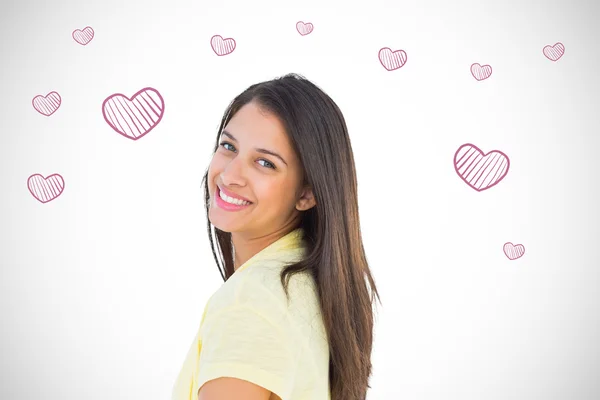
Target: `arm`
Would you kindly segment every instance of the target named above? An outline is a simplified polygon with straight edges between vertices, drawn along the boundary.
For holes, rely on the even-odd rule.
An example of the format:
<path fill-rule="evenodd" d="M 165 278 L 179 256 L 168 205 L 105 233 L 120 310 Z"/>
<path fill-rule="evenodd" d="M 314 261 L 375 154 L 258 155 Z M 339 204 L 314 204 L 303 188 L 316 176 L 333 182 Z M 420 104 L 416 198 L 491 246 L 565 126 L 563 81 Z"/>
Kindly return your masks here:
<path fill-rule="evenodd" d="M 263 316 L 253 308 L 243 305 L 236 305 L 223 310 L 206 322 L 201 334 L 201 346 L 199 368 L 196 377 L 199 389 L 193 398 L 200 400 L 280 400 L 290 396 L 293 390 L 294 376 L 298 360 L 298 351 L 291 341 L 292 334 L 285 318 L 278 314 L 275 307 L 265 311 L 269 317 Z"/>
<path fill-rule="evenodd" d="M 253 400 L 281 400 L 278 396 L 263 387 L 241 379 L 228 377 L 222 377 L 207 382 L 199 389 L 198 400 L 236 400 L 240 399 Z"/>

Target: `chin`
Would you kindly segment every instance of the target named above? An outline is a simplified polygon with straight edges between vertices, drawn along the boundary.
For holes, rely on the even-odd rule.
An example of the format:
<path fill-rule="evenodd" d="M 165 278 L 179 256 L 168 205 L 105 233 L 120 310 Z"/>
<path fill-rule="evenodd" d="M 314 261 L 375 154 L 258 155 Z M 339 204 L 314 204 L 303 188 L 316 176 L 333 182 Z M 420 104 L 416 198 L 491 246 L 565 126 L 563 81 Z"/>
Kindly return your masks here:
<path fill-rule="evenodd" d="M 215 217 L 212 212 L 213 211 L 209 209 L 209 218 L 208 216 L 209 221 L 213 226 L 221 231 L 229 233 L 235 230 L 235 221 L 228 220 L 224 221 L 218 215 L 215 219 Z"/>

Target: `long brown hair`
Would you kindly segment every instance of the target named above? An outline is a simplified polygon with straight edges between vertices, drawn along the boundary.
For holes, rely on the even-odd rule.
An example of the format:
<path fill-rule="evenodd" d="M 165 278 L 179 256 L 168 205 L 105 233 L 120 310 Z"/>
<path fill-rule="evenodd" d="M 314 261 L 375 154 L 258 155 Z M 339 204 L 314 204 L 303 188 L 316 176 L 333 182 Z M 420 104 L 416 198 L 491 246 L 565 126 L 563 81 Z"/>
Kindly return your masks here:
<path fill-rule="evenodd" d="M 229 104 L 222 119 L 213 152 L 217 151 L 219 137 L 223 129 L 240 108 L 251 101 L 280 119 L 304 170 L 304 183 L 311 186 L 317 205 L 303 212 L 299 226 L 303 228 L 303 239 L 308 248 L 306 259 L 289 265 L 281 272 L 281 282 L 287 295 L 287 286 L 292 274 L 304 271 L 310 272 L 317 286 L 323 321 L 328 337 L 330 351 L 329 380 L 332 400 L 365 400 L 372 368 L 371 357 L 374 324 L 373 305 L 376 296 L 381 302 L 363 247 L 358 210 L 357 183 L 353 153 L 344 117 L 335 102 L 317 86 L 299 74 L 288 74 L 279 78 L 251 85 Z M 203 181 L 209 237 L 213 254 L 224 281 L 234 273 L 231 233 L 214 228 L 220 252 L 221 265 L 217 256 L 211 230 L 213 226 L 208 219 L 210 201 L 207 169 Z"/>

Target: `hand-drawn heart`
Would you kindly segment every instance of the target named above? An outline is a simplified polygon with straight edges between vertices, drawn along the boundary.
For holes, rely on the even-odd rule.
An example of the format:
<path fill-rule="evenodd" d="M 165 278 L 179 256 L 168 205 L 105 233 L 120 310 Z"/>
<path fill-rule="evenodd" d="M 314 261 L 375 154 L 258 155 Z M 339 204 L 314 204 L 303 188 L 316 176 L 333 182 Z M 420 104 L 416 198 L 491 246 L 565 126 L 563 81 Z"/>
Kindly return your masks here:
<path fill-rule="evenodd" d="M 492 73 L 492 67 L 489 65 L 485 65 L 481 66 L 479 63 L 476 63 L 472 64 L 470 69 L 472 74 L 475 79 L 479 81 L 484 80 L 490 77 Z"/>
<path fill-rule="evenodd" d="M 82 45 L 86 45 L 92 40 L 94 36 L 94 32 L 92 28 L 88 26 L 82 30 L 77 29 L 72 32 L 72 36 L 75 41 Z"/>
<path fill-rule="evenodd" d="M 54 174 L 50 175 L 46 178 L 39 174 L 32 174 L 27 181 L 27 185 L 30 192 L 36 199 L 42 203 L 46 203 L 56 198 L 62 194 L 65 185 L 63 177 L 58 174 Z"/>
<path fill-rule="evenodd" d="M 162 119 L 165 107 L 163 99 L 160 93 L 156 90 L 150 87 L 142 89 L 129 98 L 119 93 L 114 94 L 105 99 L 102 105 L 102 111 L 105 121 L 118 133 L 132 140 L 137 140 L 144 136 L 154 129 Z"/>
<path fill-rule="evenodd" d="M 381 64 L 385 68 L 389 71 L 392 71 L 400 68 L 406 63 L 407 59 L 407 53 L 403 50 L 392 51 L 390 48 L 386 47 L 379 50 L 378 56 Z"/>
<path fill-rule="evenodd" d="M 61 105 L 61 96 L 57 92 L 53 91 L 44 96 L 40 95 L 35 96 L 32 100 L 32 104 L 35 109 L 41 114 L 48 116 L 52 115 Z"/>
<path fill-rule="evenodd" d="M 459 147 L 454 156 L 454 164 L 455 170 L 461 179 L 472 188 L 479 192 L 486 190 L 496 185 L 507 175 L 510 165 L 510 160 L 502 151 L 494 150 L 486 154 L 474 145 L 468 143 Z"/>
<path fill-rule="evenodd" d="M 565 51 L 565 48 L 563 44 L 559 42 L 558 42 L 553 45 L 554 46 L 548 45 L 543 48 L 543 53 L 548 59 L 552 61 L 556 61 L 562 57 Z"/>
<path fill-rule="evenodd" d="M 313 31 L 313 27 L 314 28 L 312 23 L 306 23 L 306 25 L 303 21 L 299 21 L 298 23 L 297 21 L 296 27 L 297 31 L 303 36 L 309 34 Z"/>
<path fill-rule="evenodd" d="M 214 52 L 219 56 L 227 55 L 231 53 L 235 50 L 236 46 L 236 41 L 232 38 L 228 38 L 224 39 L 219 35 L 214 35 L 211 39 L 211 46 Z"/>
<path fill-rule="evenodd" d="M 510 242 L 506 242 L 503 247 L 503 250 L 507 258 L 511 259 L 509 260 L 514 260 L 519 258 L 522 257 L 525 252 L 525 247 L 521 244 L 514 245 Z"/>

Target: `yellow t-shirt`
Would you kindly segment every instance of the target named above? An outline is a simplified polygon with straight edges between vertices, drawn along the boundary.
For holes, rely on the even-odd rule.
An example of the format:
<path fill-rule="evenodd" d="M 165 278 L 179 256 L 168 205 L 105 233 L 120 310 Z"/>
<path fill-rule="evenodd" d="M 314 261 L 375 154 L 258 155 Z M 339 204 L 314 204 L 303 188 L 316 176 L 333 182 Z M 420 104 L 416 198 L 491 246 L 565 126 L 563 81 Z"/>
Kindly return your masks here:
<path fill-rule="evenodd" d="M 329 379 L 329 348 L 318 301 L 316 285 L 312 277 L 307 273 L 293 275 L 288 286 L 289 306 L 280 279 L 280 274 L 284 263 L 298 261 L 304 256 L 306 250 L 301 240 L 302 228 L 297 228 L 259 252 L 238 268 L 235 272 L 209 299 L 204 310 L 199 329 L 187 354 L 182 368 L 173 387 L 172 400 L 197 400 L 199 390 L 205 382 L 220 377 L 233 377 L 252 382 L 275 393 L 283 400 L 330 400 Z"/>

